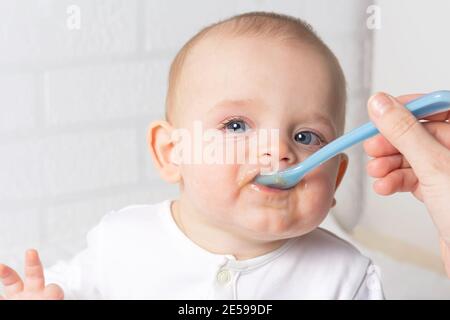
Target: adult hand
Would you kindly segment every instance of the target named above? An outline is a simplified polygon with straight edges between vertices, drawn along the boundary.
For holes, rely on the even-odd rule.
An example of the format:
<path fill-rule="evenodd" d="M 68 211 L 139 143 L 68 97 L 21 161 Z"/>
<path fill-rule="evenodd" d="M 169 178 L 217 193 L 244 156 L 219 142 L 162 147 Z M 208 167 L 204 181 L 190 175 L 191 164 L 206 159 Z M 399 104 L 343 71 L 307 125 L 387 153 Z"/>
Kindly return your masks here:
<path fill-rule="evenodd" d="M 382 92 L 370 97 L 368 104 L 369 117 L 382 134 L 365 141 L 364 146 L 366 153 L 373 158 L 367 165 L 367 171 L 369 175 L 377 179 L 374 183 L 373 188 L 379 195 L 389 195 L 399 192 L 410 192 L 418 199 L 424 203 L 439 233 L 441 241 L 441 252 L 447 274 L 450 278 L 450 122 L 450 112 L 445 112 L 426 118 L 426 121 L 419 121 L 402 105 L 413 99 L 418 98 L 420 94 L 402 96 L 395 98 Z"/>

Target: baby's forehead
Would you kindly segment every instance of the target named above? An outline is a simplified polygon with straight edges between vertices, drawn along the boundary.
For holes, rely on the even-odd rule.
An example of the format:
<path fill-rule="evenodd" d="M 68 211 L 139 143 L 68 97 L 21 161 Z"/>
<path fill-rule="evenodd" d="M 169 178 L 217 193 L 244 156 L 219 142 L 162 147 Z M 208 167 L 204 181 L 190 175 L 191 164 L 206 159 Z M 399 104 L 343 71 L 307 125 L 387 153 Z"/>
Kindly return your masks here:
<path fill-rule="evenodd" d="M 236 58 L 235 53 L 245 50 L 254 50 L 251 46 L 255 40 L 254 36 L 239 36 L 221 33 L 212 33 L 196 42 L 190 49 L 186 57 L 178 76 L 181 84 L 177 89 L 180 96 L 191 96 L 190 91 L 192 82 L 192 77 L 200 78 L 201 86 L 207 86 L 209 90 L 226 90 L 225 86 L 218 85 L 212 89 L 213 83 L 208 83 L 207 77 L 212 74 L 205 69 L 211 69 L 218 74 L 223 65 L 229 64 L 229 61 Z M 307 54 L 317 57 L 320 65 L 319 69 L 326 73 L 329 80 L 322 82 L 330 82 L 329 86 L 340 92 L 342 84 L 338 74 L 338 70 L 333 66 L 333 62 L 319 49 L 312 44 L 308 43 L 290 43 L 285 40 L 281 41 L 269 36 L 259 35 L 255 38 L 267 46 L 279 45 L 280 49 L 288 53 L 294 52 L 299 55 L 293 59 L 300 58 Z M 328 114 L 330 119 L 336 123 L 336 127 L 341 127 L 340 123 L 344 121 L 345 106 L 341 107 L 338 105 L 346 104 L 338 99 L 329 97 L 324 93 L 316 99 L 322 101 L 312 101 L 316 108 L 320 108 L 323 113 Z M 256 58 L 249 63 L 260 69 L 270 69 L 274 66 L 270 64 L 259 63 L 258 57 L 259 52 L 252 52 Z M 190 110 L 195 112 L 196 105 L 191 105 Z M 296 46 L 295 50 L 291 50 L 293 45 Z M 205 75 L 204 79 L 197 75 Z M 317 85 L 323 87 L 324 83 Z M 245 98 L 255 98 L 250 96 Z M 316 73 L 320 72 L 317 68 Z M 331 100 L 335 99 L 334 104 Z M 182 112 L 179 116 L 183 116 Z"/>
<path fill-rule="evenodd" d="M 296 81 L 300 77 L 306 78 L 311 77 L 311 82 L 315 79 L 318 84 L 313 87 L 320 88 L 323 98 L 327 97 L 327 88 L 338 88 L 342 82 L 332 61 L 313 45 L 302 43 L 291 43 L 274 40 L 267 36 L 252 37 L 248 36 L 235 36 L 213 35 L 200 40 L 190 51 L 184 63 L 180 76 L 186 84 L 180 89 L 189 90 L 194 77 L 202 86 L 202 91 L 209 83 L 213 84 L 216 79 L 227 78 L 228 84 L 232 86 L 234 82 L 242 78 L 249 83 L 261 83 L 261 79 L 269 81 L 279 73 L 287 75 L 292 74 L 292 81 Z M 223 91 L 227 89 L 227 85 L 222 87 Z"/>
<path fill-rule="evenodd" d="M 300 73 L 311 72 L 316 74 L 321 73 L 326 77 L 332 81 L 339 81 L 337 74 L 338 70 L 333 65 L 333 61 L 318 48 L 314 44 L 297 41 L 290 41 L 277 39 L 272 36 L 266 36 L 262 35 L 254 36 L 242 35 L 238 36 L 225 34 L 213 34 L 201 39 L 192 46 L 186 55 L 183 64 L 178 71 L 178 79 L 183 78 L 187 82 L 191 81 L 190 77 L 196 76 L 199 74 L 206 74 L 210 75 L 215 74 L 207 71 L 214 70 L 219 75 L 222 66 L 226 65 L 231 68 L 240 68 L 244 77 L 246 70 L 250 67 L 269 70 L 274 68 L 279 65 L 279 60 L 289 60 L 295 65 L 297 61 L 304 60 L 308 60 L 313 64 L 315 69 L 307 68 L 309 70 L 296 70 Z M 266 51 L 276 52 L 270 61 L 262 59 Z M 270 50 L 276 46 L 277 50 Z"/>
<path fill-rule="evenodd" d="M 231 57 L 226 53 L 230 53 L 231 48 L 238 51 L 244 49 L 258 49 L 258 46 L 251 46 L 254 44 L 264 44 L 261 48 L 275 46 L 282 48 L 287 52 L 292 51 L 300 54 L 307 52 L 311 52 L 319 57 L 322 57 L 324 61 L 328 60 L 321 49 L 312 42 L 304 41 L 300 39 L 291 38 L 289 39 L 276 37 L 272 35 L 245 35 L 247 34 L 240 35 L 230 34 L 223 31 L 219 33 L 215 32 L 203 37 L 192 44 L 185 56 L 185 64 L 197 59 L 203 59 L 207 55 L 214 54 L 214 55 L 223 59 L 228 59 Z M 256 57 L 259 53 L 258 51 L 254 51 Z M 221 52 L 221 56 L 217 54 Z"/>

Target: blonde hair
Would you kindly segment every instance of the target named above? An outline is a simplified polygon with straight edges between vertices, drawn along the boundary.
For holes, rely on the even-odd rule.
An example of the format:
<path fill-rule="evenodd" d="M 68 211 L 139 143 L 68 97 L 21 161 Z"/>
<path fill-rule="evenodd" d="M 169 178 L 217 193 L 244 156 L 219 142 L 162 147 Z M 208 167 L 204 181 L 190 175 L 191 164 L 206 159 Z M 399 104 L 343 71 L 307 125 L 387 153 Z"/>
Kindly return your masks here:
<path fill-rule="evenodd" d="M 343 131 L 345 119 L 346 87 L 344 74 L 340 65 L 337 59 L 333 53 L 314 31 L 310 25 L 300 19 L 286 15 L 268 12 L 251 12 L 234 16 L 205 27 L 189 40 L 180 50 L 175 57 L 171 65 L 169 75 L 168 88 L 166 98 L 166 111 L 165 116 L 167 121 L 171 123 L 171 115 L 176 104 L 176 90 L 178 81 L 183 68 L 184 63 L 192 48 L 200 41 L 209 35 L 222 32 L 232 36 L 264 36 L 276 38 L 282 40 L 298 40 L 312 45 L 328 58 L 338 78 L 338 81 L 341 87 L 340 92 L 343 111 L 341 116 L 338 120 Z"/>

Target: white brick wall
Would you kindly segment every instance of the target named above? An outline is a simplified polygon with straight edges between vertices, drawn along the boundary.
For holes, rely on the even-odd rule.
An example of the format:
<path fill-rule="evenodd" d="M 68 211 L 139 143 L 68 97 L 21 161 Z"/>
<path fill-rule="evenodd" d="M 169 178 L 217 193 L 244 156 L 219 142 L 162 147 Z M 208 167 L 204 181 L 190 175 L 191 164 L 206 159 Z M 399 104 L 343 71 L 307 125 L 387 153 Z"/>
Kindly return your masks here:
<path fill-rule="evenodd" d="M 366 30 L 364 23 L 366 2 L 357 0 L 326 1 L 300 0 L 271 1 L 255 0 L 245 1 L 103 0 L 15 0 L 0 3 L 0 260 L 16 267 L 21 266 L 23 250 L 28 247 L 40 248 L 46 265 L 53 263 L 57 257 L 65 258 L 82 248 L 86 232 L 107 212 L 134 203 L 154 202 L 176 194 L 176 187 L 162 183 L 152 167 L 145 141 L 145 129 L 150 120 L 162 116 L 168 66 L 177 49 L 202 26 L 240 12 L 259 10 L 271 10 L 304 18 L 309 21 L 336 52 L 348 76 L 351 98 L 350 110 L 364 107 L 368 84 L 364 75 Z M 80 7 L 80 30 L 67 29 L 67 9 L 71 4 Z M 361 184 L 357 172 L 353 172 L 353 184 L 348 186 L 357 195 Z M 361 122 L 361 113 L 350 112 L 348 117 L 350 126 Z M 354 212 L 354 201 L 343 204 L 342 212 Z"/>
<path fill-rule="evenodd" d="M 153 0 L 146 2 L 145 19 L 145 46 L 147 50 L 159 50 L 163 49 L 172 50 L 177 50 L 191 37 L 203 27 L 209 24 L 237 13 L 236 0 L 226 1 L 194 0 L 187 1 L 165 0 Z"/>
<path fill-rule="evenodd" d="M 52 71 L 45 74 L 45 93 L 46 119 L 49 124 L 58 126 L 76 123 L 96 123 L 116 119 L 128 119 L 143 116 L 150 116 L 159 117 L 163 116 L 164 95 L 166 84 L 167 71 L 170 63 L 170 59 L 156 59 L 152 61 L 118 63 L 111 65 L 92 66 Z"/>
<path fill-rule="evenodd" d="M 14 131 L 29 129 L 35 125 L 36 95 L 36 84 L 35 77 L 31 74 L 22 74 L 8 74 L 0 75 L 0 94 L 2 107 L 0 109 L 0 133 L 3 134 Z"/>
<path fill-rule="evenodd" d="M 2 20 L 0 26 L 1 41 L 0 46 L 0 64 L 28 65 L 38 68 L 44 67 L 40 63 L 56 64 L 61 63 L 70 63 L 72 59 L 85 61 L 94 57 L 102 57 L 106 55 L 118 55 L 131 54 L 136 51 L 137 41 L 137 0 L 79 0 L 75 1 L 67 0 L 20 0 L 16 1 L 0 1 L 0 12 Z M 77 30 L 71 30 L 67 28 L 67 8 L 75 3 L 81 10 L 81 28 Z"/>

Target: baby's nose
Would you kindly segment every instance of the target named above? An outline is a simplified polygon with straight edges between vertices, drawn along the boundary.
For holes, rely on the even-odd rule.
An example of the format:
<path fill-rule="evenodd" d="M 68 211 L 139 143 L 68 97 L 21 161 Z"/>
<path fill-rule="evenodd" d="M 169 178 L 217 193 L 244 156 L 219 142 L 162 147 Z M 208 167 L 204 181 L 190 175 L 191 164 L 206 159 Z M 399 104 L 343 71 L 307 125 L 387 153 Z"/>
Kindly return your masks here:
<path fill-rule="evenodd" d="M 275 171 L 282 170 L 291 166 L 295 164 L 297 161 L 295 154 L 292 150 L 288 142 L 280 139 L 278 143 L 273 144 L 262 153 L 261 165 L 262 164 L 265 166 L 271 166 L 271 171 Z"/>

